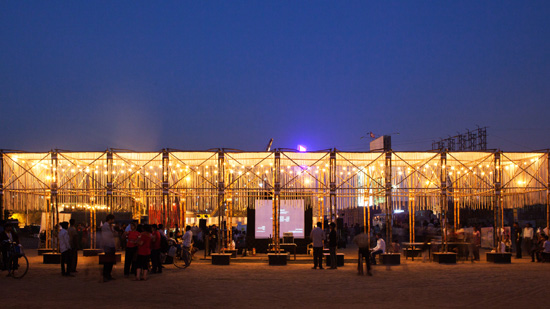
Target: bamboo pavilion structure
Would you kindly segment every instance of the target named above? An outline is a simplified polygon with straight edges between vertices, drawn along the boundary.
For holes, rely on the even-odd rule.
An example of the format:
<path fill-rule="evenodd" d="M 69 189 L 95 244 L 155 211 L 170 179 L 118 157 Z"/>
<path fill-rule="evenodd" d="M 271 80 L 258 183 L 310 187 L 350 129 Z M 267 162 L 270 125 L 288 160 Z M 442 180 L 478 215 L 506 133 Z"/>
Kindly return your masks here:
<path fill-rule="evenodd" d="M 407 210 L 413 227 L 415 211 L 430 210 L 445 217 L 450 211 L 454 212 L 455 227 L 460 224 L 460 208 L 493 210 L 495 224 L 494 237 L 503 224 L 503 209 L 520 208 L 529 205 L 542 204 L 547 206 L 546 223 L 550 225 L 549 197 L 550 193 L 549 152 L 509 152 L 497 151 L 463 152 L 436 151 L 422 152 L 345 152 L 334 149 L 311 152 L 289 151 L 282 149 L 266 152 L 246 152 L 228 149 L 216 149 L 204 151 L 185 151 L 166 149 L 156 152 L 133 152 L 124 150 L 111 149 L 101 152 L 77 152 L 61 150 L 39 153 L 1 150 L 0 155 L 0 214 L 5 209 L 16 212 L 39 211 L 48 213 L 48 228 L 53 228 L 61 210 L 88 211 L 92 216 L 96 211 L 131 212 L 136 219 L 147 214 L 152 222 L 183 226 L 189 216 L 207 215 L 217 219 L 219 227 L 225 220 L 229 232 L 235 216 L 242 216 L 248 208 L 253 208 L 256 199 L 269 199 L 273 201 L 273 218 L 272 235 L 279 235 L 280 201 L 302 199 L 319 222 L 324 218 L 334 222 L 344 209 L 378 206 L 385 211 L 387 241 L 391 241 L 391 223 L 393 210 Z M 279 237 L 272 237 L 276 249 L 279 244 Z M 411 240 L 414 239 L 414 228 L 411 228 Z M 447 230 L 446 220 L 441 220 Z M 231 239 L 229 234 L 223 239 Z"/>

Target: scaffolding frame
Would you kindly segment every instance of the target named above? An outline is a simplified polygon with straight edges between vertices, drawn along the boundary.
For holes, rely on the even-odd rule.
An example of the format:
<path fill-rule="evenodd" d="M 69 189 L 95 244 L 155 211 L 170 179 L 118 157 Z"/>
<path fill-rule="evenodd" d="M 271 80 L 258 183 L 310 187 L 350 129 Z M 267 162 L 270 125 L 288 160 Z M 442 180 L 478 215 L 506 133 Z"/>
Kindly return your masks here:
<path fill-rule="evenodd" d="M 166 226 L 185 225 L 198 215 L 208 215 L 220 225 L 219 248 L 226 248 L 231 241 L 231 228 L 236 223 L 235 218 L 245 216 L 247 208 L 253 208 L 256 199 L 273 199 L 273 214 L 272 241 L 277 251 L 279 247 L 280 201 L 287 199 L 304 199 L 306 207 L 311 207 L 316 220 L 336 221 L 344 209 L 368 209 L 368 218 L 372 207 L 381 207 L 386 215 L 387 241 L 391 242 L 392 213 L 399 208 L 413 214 L 418 210 L 430 210 L 440 215 L 444 230 L 460 227 L 460 209 L 493 209 L 495 226 L 493 239 L 497 239 L 503 224 L 503 210 L 543 203 L 547 208 L 546 223 L 550 224 L 550 177 L 549 152 L 457 151 L 406 152 L 387 151 L 381 152 L 346 152 L 333 149 L 316 152 L 299 152 L 282 149 L 264 152 L 246 152 L 230 149 L 215 149 L 204 151 L 186 151 L 166 149 L 156 152 L 139 152 L 111 149 L 101 152 L 76 152 L 55 149 L 49 152 L 37 153 L 0 150 L 0 208 L 18 212 L 41 211 L 48 213 L 47 228 L 52 228 L 57 223 L 59 211 L 89 211 L 106 210 L 110 212 L 129 211 L 138 219 L 147 214 L 151 223 L 161 223 Z M 410 239 L 414 241 L 414 216 L 408 220 L 411 227 Z M 223 222 L 227 223 L 224 233 L 221 229 Z M 453 213 L 454 222 L 447 222 Z"/>

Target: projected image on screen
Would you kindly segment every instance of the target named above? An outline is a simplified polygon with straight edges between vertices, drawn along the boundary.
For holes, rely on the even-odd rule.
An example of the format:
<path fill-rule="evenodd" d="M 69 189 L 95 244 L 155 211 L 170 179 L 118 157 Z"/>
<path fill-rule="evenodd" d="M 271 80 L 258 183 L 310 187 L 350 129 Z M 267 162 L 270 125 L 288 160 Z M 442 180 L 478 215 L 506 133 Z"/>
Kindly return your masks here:
<path fill-rule="evenodd" d="M 296 238 L 304 238 L 304 200 L 280 200 L 280 233 L 279 237 L 283 237 L 283 233 L 292 232 L 295 239 Z M 272 233 L 272 214 L 273 200 L 255 200 L 255 238 L 269 238 Z"/>

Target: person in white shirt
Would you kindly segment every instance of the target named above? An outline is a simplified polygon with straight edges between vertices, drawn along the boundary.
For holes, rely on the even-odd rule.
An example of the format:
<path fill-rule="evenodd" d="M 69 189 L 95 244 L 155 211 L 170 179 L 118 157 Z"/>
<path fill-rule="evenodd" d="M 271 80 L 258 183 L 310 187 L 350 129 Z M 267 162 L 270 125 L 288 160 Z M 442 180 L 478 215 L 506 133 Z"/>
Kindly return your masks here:
<path fill-rule="evenodd" d="M 525 251 L 529 254 L 531 254 L 533 245 L 534 230 L 529 222 L 528 222 L 523 230 L 523 243 Z"/>
<path fill-rule="evenodd" d="M 544 235 L 545 240 L 543 244 L 543 252 L 546 253 L 550 253 L 550 243 L 548 235 Z"/>
<path fill-rule="evenodd" d="M 132 230 L 131 227 L 132 229 L 132 224 L 135 224 L 136 227 L 139 223 L 138 220 L 132 220 L 132 223 L 128 224 L 125 229 L 125 232 L 128 233 Z"/>
<path fill-rule="evenodd" d="M 166 237 L 166 236 L 163 224 L 158 224 L 157 229 L 161 236 L 162 237 Z"/>
<path fill-rule="evenodd" d="M 322 224 L 321 222 L 317 222 L 317 227 L 312 230 L 310 234 L 313 244 L 313 251 L 314 265 L 312 269 L 317 269 L 315 268 L 319 267 L 319 269 L 323 269 L 322 263 L 323 257 L 323 242 L 325 239 L 325 233 L 322 229 Z"/>
<path fill-rule="evenodd" d="M 193 237 L 193 233 L 190 226 L 186 226 L 186 231 L 182 238 L 182 247 L 183 253 L 187 252 L 188 253 L 187 258 L 189 258 L 189 260 L 184 262 L 186 262 L 186 266 L 189 266 L 191 262 L 192 257 L 191 253 L 190 248 L 192 244 Z"/>
<path fill-rule="evenodd" d="M 106 218 L 106 222 L 102 225 L 101 232 L 102 239 L 105 256 L 103 271 L 103 281 L 106 282 L 114 279 L 111 274 L 112 270 L 115 260 L 115 256 L 116 250 L 115 245 L 114 232 L 112 227 L 115 218 L 113 214 L 109 214 Z"/>
<path fill-rule="evenodd" d="M 182 246 L 188 249 L 189 248 L 190 248 L 192 243 L 193 233 L 190 226 L 186 226 L 186 231 L 182 239 Z"/>
<path fill-rule="evenodd" d="M 61 254 L 61 268 L 62 276 L 74 276 L 69 273 L 72 269 L 71 262 L 71 253 L 70 238 L 69 234 L 67 230 L 69 225 L 68 222 L 61 222 L 60 225 L 63 228 L 59 232 L 58 236 L 59 240 L 59 246 Z"/>
<path fill-rule="evenodd" d="M 372 255 L 372 264 L 375 265 L 376 265 L 376 255 L 382 254 L 385 253 L 386 247 L 385 241 L 382 238 L 382 234 L 380 233 L 378 233 L 376 234 L 377 240 L 376 248 L 375 246 L 372 250 L 371 257 Z"/>

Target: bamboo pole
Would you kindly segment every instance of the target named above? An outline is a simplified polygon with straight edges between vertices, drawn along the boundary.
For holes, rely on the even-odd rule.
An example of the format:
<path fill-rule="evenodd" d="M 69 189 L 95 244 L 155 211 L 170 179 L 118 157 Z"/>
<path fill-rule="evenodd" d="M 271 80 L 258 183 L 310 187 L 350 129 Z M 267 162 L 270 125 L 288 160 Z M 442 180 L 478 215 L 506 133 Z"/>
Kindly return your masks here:
<path fill-rule="evenodd" d="M 448 175 L 446 171 L 447 161 L 447 154 L 448 153 L 444 152 L 440 154 L 441 165 L 440 180 L 441 184 L 440 203 L 440 217 L 443 217 L 440 221 L 443 225 L 443 252 L 448 252 L 447 243 L 447 213 L 448 209 L 447 192 L 447 185 Z"/>
<path fill-rule="evenodd" d="M 413 222 L 414 222 L 412 217 L 413 217 L 412 205 L 410 195 L 409 196 L 408 210 L 409 214 L 409 241 L 411 242 L 415 242 L 413 241 L 414 235 L 413 237 L 414 229 Z"/>

